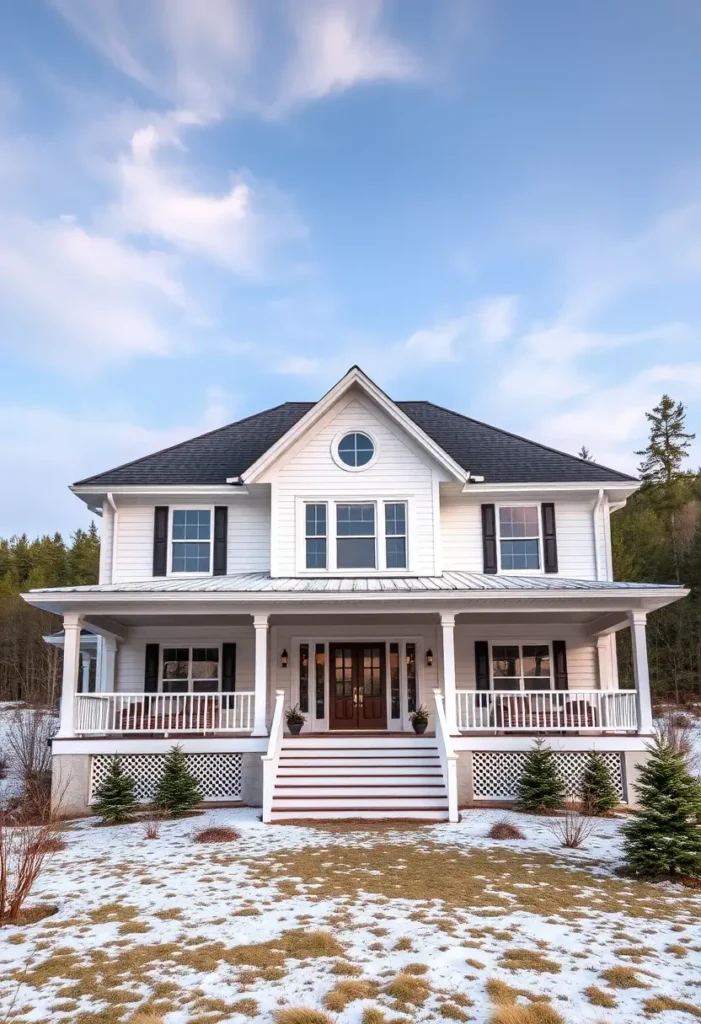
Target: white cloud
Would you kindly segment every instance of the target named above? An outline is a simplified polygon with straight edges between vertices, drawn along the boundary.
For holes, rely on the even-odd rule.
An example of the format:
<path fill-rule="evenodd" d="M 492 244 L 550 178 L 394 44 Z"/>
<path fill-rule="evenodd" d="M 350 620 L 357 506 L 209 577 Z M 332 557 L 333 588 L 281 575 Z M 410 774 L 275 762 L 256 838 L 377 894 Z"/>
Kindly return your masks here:
<path fill-rule="evenodd" d="M 485 298 L 474 304 L 464 315 L 451 319 L 440 321 L 431 327 L 419 329 L 393 349 L 397 355 L 403 355 L 429 363 L 452 362 L 462 357 L 466 351 L 476 346 L 501 342 L 513 333 L 518 301 L 516 296 L 494 296 Z"/>
<path fill-rule="evenodd" d="M 0 344 L 16 346 L 28 336 L 47 358 L 70 365 L 72 374 L 141 355 L 160 356 L 171 354 L 183 347 L 175 326 L 193 310 L 178 276 L 176 261 L 161 253 L 143 251 L 103 235 L 91 234 L 69 217 L 38 223 L 27 218 L 4 216 L 0 238 L 0 306 L 4 311 L 5 324 Z"/>
<path fill-rule="evenodd" d="M 299 376 L 309 376 L 318 374 L 324 367 L 323 361 L 317 358 L 313 358 L 292 355 L 283 357 L 276 365 L 275 369 L 277 373 L 284 375 Z"/>
<path fill-rule="evenodd" d="M 121 201 L 112 208 L 110 218 L 116 228 L 128 234 L 166 241 L 184 252 L 214 261 L 241 275 L 256 276 L 262 272 L 275 250 L 286 242 L 304 237 L 305 229 L 290 207 L 289 203 L 276 188 L 256 182 L 251 176 L 240 173 L 234 176 L 229 190 L 219 195 L 202 192 L 189 185 L 184 171 L 165 161 L 163 147 L 183 148 L 179 137 L 173 129 L 167 136 L 163 129 L 150 125 L 133 134 L 129 153 L 118 161 L 116 172 Z"/>
<path fill-rule="evenodd" d="M 382 31 L 382 0 L 285 0 L 281 2 L 241 0 L 151 0 L 146 5 L 138 0 L 52 0 L 76 32 L 122 72 L 178 107 L 183 107 L 208 120 L 231 110 L 276 117 L 293 107 L 367 82 L 412 80 L 421 74 L 419 62 L 407 48 Z"/>

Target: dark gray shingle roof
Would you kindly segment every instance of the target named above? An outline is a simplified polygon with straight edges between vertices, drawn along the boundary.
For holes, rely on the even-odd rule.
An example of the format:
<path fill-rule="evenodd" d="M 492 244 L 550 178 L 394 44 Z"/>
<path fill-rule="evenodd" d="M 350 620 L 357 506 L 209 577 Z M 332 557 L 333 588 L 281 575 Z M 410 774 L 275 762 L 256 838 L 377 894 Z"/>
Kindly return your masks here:
<path fill-rule="evenodd" d="M 461 466 L 473 475 L 483 476 L 486 483 L 596 482 L 633 481 L 632 477 L 550 448 L 425 401 L 395 403 Z M 73 486 L 103 486 L 144 485 L 167 486 L 224 484 L 227 478 L 239 476 L 261 456 L 315 404 L 310 402 L 286 403 L 158 452 L 80 481 Z"/>

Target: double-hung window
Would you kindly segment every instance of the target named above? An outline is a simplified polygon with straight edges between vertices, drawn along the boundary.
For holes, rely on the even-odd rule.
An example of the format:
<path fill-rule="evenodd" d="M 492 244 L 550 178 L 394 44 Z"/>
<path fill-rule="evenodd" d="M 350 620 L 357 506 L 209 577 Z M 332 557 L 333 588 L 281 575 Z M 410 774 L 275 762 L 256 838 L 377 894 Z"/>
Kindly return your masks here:
<path fill-rule="evenodd" d="M 336 504 L 336 564 L 338 569 L 376 569 L 376 540 L 375 503 Z"/>
<path fill-rule="evenodd" d="M 551 652 L 549 644 L 531 645 L 496 645 L 492 647 L 492 681 L 494 690 L 548 690 L 552 688 Z"/>
<path fill-rule="evenodd" d="M 386 569 L 407 569 L 407 507 L 405 502 L 387 502 L 384 507 L 385 513 Z"/>
<path fill-rule="evenodd" d="M 528 506 L 500 506 L 498 510 L 500 571 L 538 571 L 541 567 L 540 516 L 537 504 Z"/>
<path fill-rule="evenodd" d="M 305 506 L 305 564 L 307 569 L 327 569 L 327 505 L 323 503 L 310 503 Z"/>
<path fill-rule="evenodd" d="M 164 647 L 161 670 L 161 689 L 163 693 L 193 693 L 216 692 L 220 687 L 220 651 L 218 647 Z"/>
<path fill-rule="evenodd" d="M 212 542 L 212 514 L 210 509 L 173 509 L 171 528 L 171 573 L 181 573 L 208 574 L 211 570 Z"/>

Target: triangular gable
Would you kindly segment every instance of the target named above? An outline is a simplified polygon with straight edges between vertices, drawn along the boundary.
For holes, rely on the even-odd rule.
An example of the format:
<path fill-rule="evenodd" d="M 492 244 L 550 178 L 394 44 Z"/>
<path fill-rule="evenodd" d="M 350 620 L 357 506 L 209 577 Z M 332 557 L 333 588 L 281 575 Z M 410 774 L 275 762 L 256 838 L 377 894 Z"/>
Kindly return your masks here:
<path fill-rule="evenodd" d="M 253 484 L 312 427 L 316 424 L 337 401 L 352 388 L 356 387 L 367 396 L 419 446 L 423 449 L 457 481 L 465 483 L 470 476 L 455 460 L 407 415 L 358 367 L 354 365 L 324 396 L 241 475 L 240 480 L 245 484 Z"/>

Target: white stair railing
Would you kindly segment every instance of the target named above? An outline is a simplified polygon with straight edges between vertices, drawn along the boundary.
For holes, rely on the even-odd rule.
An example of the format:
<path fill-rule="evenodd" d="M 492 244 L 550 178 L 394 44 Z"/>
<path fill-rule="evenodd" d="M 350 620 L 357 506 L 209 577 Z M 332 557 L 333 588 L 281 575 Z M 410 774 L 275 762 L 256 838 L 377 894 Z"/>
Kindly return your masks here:
<path fill-rule="evenodd" d="M 436 722 L 435 731 L 439 755 L 448 796 L 448 820 L 452 823 L 459 823 L 457 780 L 457 756 L 452 747 L 441 690 L 434 690 Z"/>
<path fill-rule="evenodd" d="M 272 822 L 272 811 L 273 793 L 278 770 L 283 734 L 283 719 L 284 691 L 277 689 L 267 753 L 262 755 L 263 769 L 263 797 L 262 820 L 266 824 Z"/>

